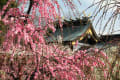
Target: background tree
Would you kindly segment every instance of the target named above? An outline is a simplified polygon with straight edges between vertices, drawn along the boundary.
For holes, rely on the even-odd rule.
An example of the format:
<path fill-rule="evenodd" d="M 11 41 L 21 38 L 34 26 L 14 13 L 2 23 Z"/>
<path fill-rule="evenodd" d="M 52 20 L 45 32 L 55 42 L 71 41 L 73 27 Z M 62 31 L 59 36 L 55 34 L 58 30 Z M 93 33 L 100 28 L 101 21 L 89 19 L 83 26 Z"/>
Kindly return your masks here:
<path fill-rule="evenodd" d="M 120 31 L 118 29 L 120 27 L 115 27 L 115 26 L 119 26 L 119 21 L 120 17 L 119 19 L 120 9 L 120 4 L 119 0 L 100 0 L 98 1 L 94 0 L 93 4 L 86 9 L 86 10 L 90 8 L 94 8 L 94 10 L 92 14 L 93 14 L 93 21 L 97 24 L 94 26 L 98 27 L 99 31 L 100 29 L 100 34 L 104 34 L 105 32 L 109 34 L 112 34 Z M 118 28 L 116 29 L 114 28 Z"/>

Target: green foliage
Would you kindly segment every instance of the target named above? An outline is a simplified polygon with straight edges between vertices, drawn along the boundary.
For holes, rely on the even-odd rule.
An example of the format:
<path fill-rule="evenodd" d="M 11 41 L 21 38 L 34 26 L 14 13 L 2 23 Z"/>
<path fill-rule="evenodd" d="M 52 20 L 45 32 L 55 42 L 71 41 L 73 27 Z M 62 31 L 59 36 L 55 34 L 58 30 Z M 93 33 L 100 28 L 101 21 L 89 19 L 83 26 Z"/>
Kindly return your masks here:
<path fill-rule="evenodd" d="M 8 0 L 0 0 L 0 9 L 2 9 L 5 4 L 6 4 Z"/>
<path fill-rule="evenodd" d="M 2 21 L 0 21 L 0 32 L 1 30 L 0 37 L 0 46 L 4 40 L 5 35 L 7 31 L 7 25 L 6 27 Z"/>
<path fill-rule="evenodd" d="M 0 0 L 0 9 L 2 9 L 5 4 L 6 4 L 8 0 Z M 17 3 L 15 1 L 11 1 L 11 5 L 10 3 L 9 8 L 12 8 L 17 7 Z"/>
<path fill-rule="evenodd" d="M 4 40 L 6 32 L 7 32 L 7 26 L 5 25 L 4 24 L 1 20 L 0 23 L 0 32 L 1 30 L 0 37 L 0 46 Z M 10 8 L 14 8 L 17 7 L 17 3 L 15 1 L 11 1 L 8 7 L 5 11 L 4 15 L 2 17 L 3 19 L 6 13 Z M 4 5 L 6 5 L 8 0 L 0 0 L 0 9 L 2 9 Z"/>

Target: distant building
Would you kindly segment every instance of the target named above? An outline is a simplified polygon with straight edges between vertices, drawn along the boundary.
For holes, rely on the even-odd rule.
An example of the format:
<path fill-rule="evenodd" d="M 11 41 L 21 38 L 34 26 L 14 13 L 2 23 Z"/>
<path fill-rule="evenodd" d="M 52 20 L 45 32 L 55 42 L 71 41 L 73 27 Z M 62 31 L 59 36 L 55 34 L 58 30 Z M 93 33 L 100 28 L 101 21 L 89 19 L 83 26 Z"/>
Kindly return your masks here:
<path fill-rule="evenodd" d="M 120 39 L 120 34 L 107 34 L 109 35 L 105 34 L 107 35 L 101 35 L 100 40 L 101 41 L 107 42 L 110 41 L 119 41 Z"/>
<path fill-rule="evenodd" d="M 60 42 L 62 39 L 62 43 L 65 45 L 70 45 L 71 47 L 76 44 L 75 43 L 77 40 L 79 43 L 83 43 L 87 44 L 92 45 L 96 44 L 99 40 L 99 39 L 93 27 L 91 22 L 88 17 L 85 17 L 81 19 L 71 20 L 67 21 L 69 20 L 64 20 L 63 24 L 62 29 L 60 27 L 58 23 L 56 21 L 55 27 L 56 25 L 56 29 L 55 33 L 50 33 L 50 34 L 46 39 L 47 42 Z"/>

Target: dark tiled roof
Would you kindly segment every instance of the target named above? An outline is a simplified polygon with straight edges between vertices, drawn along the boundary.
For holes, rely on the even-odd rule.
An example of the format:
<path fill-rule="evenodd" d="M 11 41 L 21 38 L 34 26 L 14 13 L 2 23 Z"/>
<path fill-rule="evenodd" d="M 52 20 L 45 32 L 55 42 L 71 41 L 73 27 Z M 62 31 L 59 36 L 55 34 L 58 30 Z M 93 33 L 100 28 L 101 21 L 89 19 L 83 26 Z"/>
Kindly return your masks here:
<path fill-rule="evenodd" d="M 79 25 L 71 26 L 73 25 L 66 26 L 64 27 L 63 25 L 63 31 L 61 31 L 61 30 L 58 26 L 58 29 L 57 27 L 55 33 L 50 34 L 54 37 L 49 36 L 49 37 L 45 39 L 49 42 L 57 41 L 58 40 L 58 36 L 62 36 L 64 42 L 65 41 L 72 41 L 79 37 L 83 35 L 90 26 L 91 23 L 89 23 L 85 25 Z"/>
<path fill-rule="evenodd" d="M 103 42 L 107 41 L 116 40 L 120 40 L 120 34 L 109 34 L 107 35 L 101 35 L 101 41 L 105 41 Z"/>

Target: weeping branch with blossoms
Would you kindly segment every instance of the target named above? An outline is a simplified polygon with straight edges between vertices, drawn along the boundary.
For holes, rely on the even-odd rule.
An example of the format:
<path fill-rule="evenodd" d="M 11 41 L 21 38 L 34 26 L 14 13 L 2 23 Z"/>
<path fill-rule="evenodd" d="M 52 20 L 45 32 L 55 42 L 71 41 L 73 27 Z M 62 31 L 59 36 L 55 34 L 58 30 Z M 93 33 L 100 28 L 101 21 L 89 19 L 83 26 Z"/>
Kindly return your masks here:
<path fill-rule="evenodd" d="M 5 40 L 2 45 L 2 49 L 8 52 L 9 53 L 11 50 L 11 54 L 7 54 L 2 56 L 1 57 L 1 61 L 3 62 L 0 67 L 0 72 L 4 73 L 6 74 L 0 74 L 1 79 L 26 80 L 41 80 L 39 79 L 45 80 L 49 80 L 53 79 L 60 80 L 66 79 L 64 80 L 71 80 L 96 79 L 94 75 L 90 74 L 94 72 L 94 68 L 97 67 L 101 69 L 102 69 L 105 74 L 105 78 L 107 78 L 107 71 L 104 66 L 106 66 L 104 62 L 100 60 L 100 55 L 104 58 L 106 58 L 106 57 L 102 51 L 96 50 L 91 50 L 93 54 L 94 55 L 91 55 L 87 54 L 87 50 L 83 51 L 82 50 L 77 52 L 72 55 L 69 55 L 70 52 L 59 49 L 56 45 L 50 45 L 46 44 L 44 37 L 48 28 L 52 29 L 53 32 L 55 32 L 55 28 L 53 23 L 55 22 L 57 16 L 62 29 L 60 6 L 57 0 L 30 0 L 30 6 L 26 14 L 24 11 L 25 3 L 29 0 L 18 0 L 18 3 L 23 3 L 23 4 L 20 10 L 20 8 L 10 8 L 6 13 L 5 11 L 11 3 L 11 1 L 16 1 L 14 0 L 8 0 L 6 4 L 2 9 L 0 12 L 0 21 L 2 21 L 7 27 L 7 32 L 5 38 Z M 37 12 L 37 8 L 40 15 L 39 16 L 39 26 L 36 27 L 36 26 L 33 21 Z M 74 9 L 74 5 L 72 1 L 73 0 L 63 0 L 68 7 L 72 9 Z M 21 50 L 19 51 L 25 51 L 25 53 L 21 53 L 20 55 L 17 55 L 17 51 Z M 42 23 L 42 17 L 46 23 L 43 27 Z"/>

